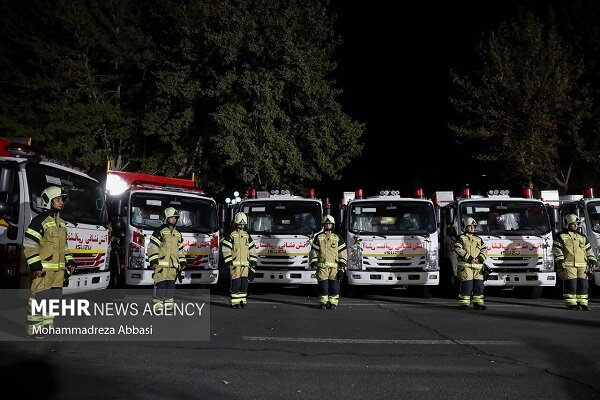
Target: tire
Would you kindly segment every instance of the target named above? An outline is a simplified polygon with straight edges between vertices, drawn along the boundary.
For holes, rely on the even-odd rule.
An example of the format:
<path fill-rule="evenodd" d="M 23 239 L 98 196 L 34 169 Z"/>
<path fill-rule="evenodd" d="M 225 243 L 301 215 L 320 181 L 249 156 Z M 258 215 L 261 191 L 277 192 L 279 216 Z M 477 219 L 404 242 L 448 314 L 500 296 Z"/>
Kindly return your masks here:
<path fill-rule="evenodd" d="M 409 286 L 408 289 L 410 295 L 415 297 L 426 298 L 431 298 L 433 294 L 433 287 L 430 285 L 422 285 L 418 286 Z"/>
<path fill-rule="evenodd" d="M 519 288 L 519 292 L 521 293 L 523 297 L 531 299 L 538 299 L 541 297 L 542 291 L 542 286 L 532 286 L 530 287 L 523 287 Z"/>

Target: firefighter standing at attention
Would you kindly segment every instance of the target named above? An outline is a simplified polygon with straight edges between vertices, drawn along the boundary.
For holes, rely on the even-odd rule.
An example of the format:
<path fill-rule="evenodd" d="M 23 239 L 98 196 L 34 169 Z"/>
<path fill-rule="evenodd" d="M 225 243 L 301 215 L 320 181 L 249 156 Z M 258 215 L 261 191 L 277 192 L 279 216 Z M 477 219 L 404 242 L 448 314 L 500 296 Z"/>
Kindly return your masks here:
<path fill-rule="evenodd" d="M 67 196 L 63 194 L 60 187 L 50 186 L 42 191 L 41 195 L 42 205 L 42 212 L 33 219 L 25 232 L 23 244 L 23 248 L 27 264 L 32 274 L 33 279 L 31 285 L 32 298 L 38 300 L 60 299 L 62 296 L 63 286 L 68 286 L 69 276 L 74 272 L 76 265 L 67 245 L 67 233 L 66 222 L 59 216 L 64 206 Z M 44 336 L 34 331 L 44 326 L 53 327 L 54 323 L 54 315 L 34 315 L 30 308 L 27 316 L 28 326 L 28 334 L 40 338 Z"/>
<path fill-rule="evenodd" d="M 487 248 L 483 241 L 475 232 L 477 223 L 473 217 L 468 217 L 463 219 L 463 233 L 458 236 L 454 244 L 454 249 L 458 257 L 457 271 L 457 275 L 460 282 L 459 299 L 459 308 L 463 310 L 468 310 L 472 296 L 473 307 L 478 310 L 485 310 L 484 299 L 484 262 L 487 257 Z"/>
<path fill-rule="evenodd" d="M 326 215 L 323 219 L 323 225 L 324 231 L 315 236 L 312 242 L 310 254 L 310 263 L 312 267 L 317 269 L 317 278 L 319 290 L 319 295 L 320 309 L 336 309 L 339 302 L 340 283 L 343 278 L 346 267 L 347 259 L 346 244 L 342 237 L 333 232 L 335 221 L 332 215 Z"/>
<path fill-rule="evenodd" d="M 176 227 L 177 222 L 179 218 L 179 213 L 174 207 L 169 207 L 164 210 L 164 221 L 163 225 L 156 229 L 151 236 L 148 247 L 148 258 L 151 268 L 155 270 L 153 275 L 154 283 L 154 291 L 153 300 L 155 309 L 173 309 L 174 305 L 174 300 L 175 280 L 182 281 L 183 277 L 183 271 L 186 266 L 186 258 L 184 252 L 184 244 L 181 234 Z"/>
<path fill-rule="evenodd" d="M 588 276 L 597 265 L 598 263 L 594 254 L 587 236 L 578 232 L 578 228 L 581 221 L 577 215 L 573 214 L 564 215 L 563 222 L 563 231 L 553 240 L 553 252 L 557 272 L 563 283 L 563 296 L 565 304 L 569 309 L 576 310 L 589 310 L 588 301 L 588 295 L 589 285 Z"/>
<path fill-rule="evenodd" d="M 246 230 L 248 219 L 245 213 L 239 212 L 234 215 L 234 230 L 222 241 L 222 253 L 225 266 L 229 269 L 229 273 L 231 281 L 230 289 L 231 303 L 231 308 L 243 308 L 247 307 L 247 301 L 248 283 L 253 280 L 257 262 L 256 251 L 256 247 L 254 242 Z"/>

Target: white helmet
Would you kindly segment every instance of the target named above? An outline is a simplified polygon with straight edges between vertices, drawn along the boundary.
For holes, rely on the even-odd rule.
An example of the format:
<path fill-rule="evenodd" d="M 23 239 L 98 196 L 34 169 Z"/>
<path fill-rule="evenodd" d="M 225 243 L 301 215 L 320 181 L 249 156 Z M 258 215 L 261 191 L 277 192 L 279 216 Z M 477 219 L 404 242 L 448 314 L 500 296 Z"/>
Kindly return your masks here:
<path fill-rule="evenodd" d="M 324 224 L 328 223 L 335 224 L 335 220 L 333 216 L 331 215 L 325 215 L 322 222 Z"/>
<path fill-rule="evenodd" d="M 60 187 L 54 186 L 50 186 L 42 191 L 41 195 L 42 203 L 42 208 L 49 210 L 52 208 L 52 202 L 53 198 L 62 197 L 64 201 L 68 196 L 66 194 L 62 194 Z"/>
<path fill-rule="evenodd" d="M 248 219 L 247 218 L 246 214 L 242 212 L 239 212 L 235 214 L 234 219 L 234 224 L 247 224 Z"/>
<path fill-rule="evenodd" d="M 472 225 L 477 226 L 477 223 L 475 219 L 471 217 L 467 217 L 462 220 L 463 225 L 463 230 L 467 228 L 467 226 L 471 226 Z"/>
<path fill-rule="evenodd" d="M 567 226 L 572 223 L 580 224 L 581 222 L 580 218 L 577 215 L 573 214 L 568 214 L 563 217 L 563 219 L 564 225 Z"/>
<path fill-rule="evenodd" d="M 165 220 L 166 220 L 171 217 L 174 217 L 179 218 L 179 213 L 176 209 L 172 207 L 169 207 L 164 210 Z"/>

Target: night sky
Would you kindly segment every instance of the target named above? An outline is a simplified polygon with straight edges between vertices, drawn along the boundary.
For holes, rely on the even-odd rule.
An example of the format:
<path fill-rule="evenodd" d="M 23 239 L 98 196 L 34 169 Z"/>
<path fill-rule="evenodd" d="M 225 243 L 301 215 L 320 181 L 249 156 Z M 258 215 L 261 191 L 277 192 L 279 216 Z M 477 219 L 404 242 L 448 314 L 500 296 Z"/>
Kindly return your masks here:
<path fill-rule="evenodd" d="M 489 171 L 472 160 L 468 147 L 456 145 L 448 128 L 450 110 L 448 105 L 449 89 L 449 68 L 466 71 L 475 63 L 475 47 L 482 31 L 490 31 L 516 13 L 518 5 L 527 5 L 527 1 L 490 0 L 482 1 L 457 1 L 436 3 L 422 2 L 415 4 L 382 1 L 366 2 L 342 0 L 331 2 L 338 14 L 337 29 L 344 42 L 335 55 L 338 65 L 338 83 L 343 91 L 340 101 L 345 112 L 354 119 L 366 124 L 363 155 L 343 171 L 343 179 L 339 182 L 325 182 L 316 188 L 337 202 L 342 191 L 351 191 L 360 185 L 368 194 L 375 195 L 382 189 L 399 189 L 402 195 L 411 195 L 415 186 L 423 186 L 427 195 L 437 190 L 452 190 L 456 192 L 467 183 L 473 186 L 494 185 L 494 171 Z M 475 165 L 475 171 L 471 177 L 461 172 L 466 164 Z"/>

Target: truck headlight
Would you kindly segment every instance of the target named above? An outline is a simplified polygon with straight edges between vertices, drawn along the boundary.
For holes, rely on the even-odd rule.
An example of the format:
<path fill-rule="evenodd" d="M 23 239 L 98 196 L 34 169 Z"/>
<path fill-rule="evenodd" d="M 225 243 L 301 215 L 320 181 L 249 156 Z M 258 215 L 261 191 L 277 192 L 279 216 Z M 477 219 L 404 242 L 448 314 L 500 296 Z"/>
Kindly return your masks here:
<path fill-rule="evenodd" d="M 439 270 L 438 257 L 438 250 L 436 249 L 434 250 L 429 251 L 426 253 L 426 257 L 425 270 L 428 271 L 435 271 Z"/>
<path fill-rule="evenodd" d="M 545 254 L 543 260 L 543 270 L 547 271 L 551 271 L 554 270 L 554 259 L 552 253 L 548 252 L 546 253 Z"/>
<path fill-rule="evenodd" d="M 143 269 L 144 267 L 144 257 L 129 256 L 129 260 L 128 267 L 130 269 Z"/>
<path fill-rule="evenodd" d="M 218 247 L 213 247 L 215 248 L 210 249 L 208 255 L 208 268 L 214 270 L 218 269 L 218 255 L 219 251 Z"/>
<path fill-rule="evenodd" d="M 360 246 L 354 245 L 349 248 L 349 258 L 347 266 L 348 270 L 358 270 L 362 269 L 362 250 Z"/>

